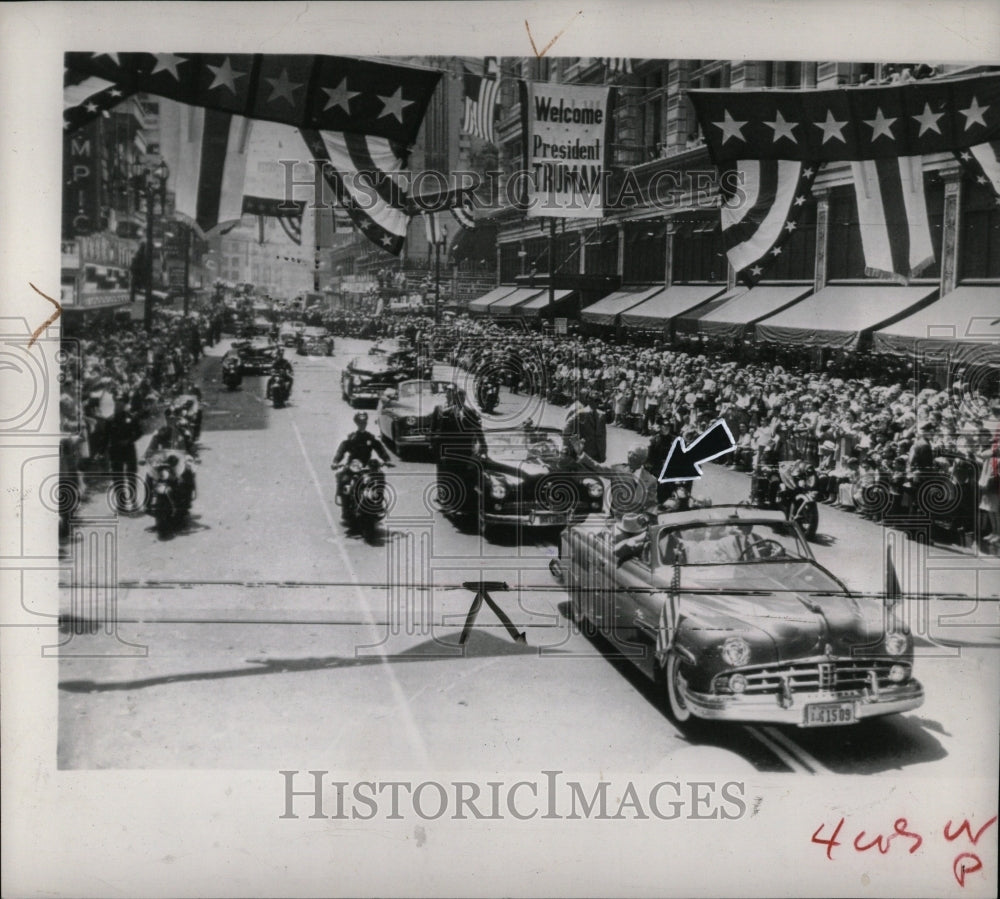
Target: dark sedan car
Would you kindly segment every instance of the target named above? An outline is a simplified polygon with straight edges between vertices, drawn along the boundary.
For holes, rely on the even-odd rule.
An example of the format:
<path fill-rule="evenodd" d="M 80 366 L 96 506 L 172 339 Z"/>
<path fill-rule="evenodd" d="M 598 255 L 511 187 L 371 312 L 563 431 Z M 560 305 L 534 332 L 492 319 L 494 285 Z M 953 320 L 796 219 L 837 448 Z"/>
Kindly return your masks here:
<path fill-rule="evenodd" d="M 598 631 L 660 686 L 667 711 L 680 724 L 702 720 L 767 722 L 806 728 L 855 724 L 864 719 L 912 710 L 923 703 L 923 687 L 913 676 L 913 641 L 900 609 L 890 599 L 852 594 L 841 581 L 815 561 L 798 525 L 781 514 L 731 505 L 645 517 L 628 515 L 618 523 L 597 516 L 563 532 L 560 574 L 565 578 L 572 616 L 588 631 Z"/>
<path fill-rule="evenodd" d="M 580 468 L 564 451 L 561 432 L 554 428 L 537 427 L 528 429 L 487 429 L 481 432 L 483 449 L 470 456 L 464 446 L 456 453 L 449 453 L 450 434 L 437 438 L 439 486 L 445 494 L 463 493 L 466 500 L 465 510 L 476 514 L 480 532 L 489 539 L 503 531 L 514 532 L 523 529 L 563 527 L 603 508 L 605 489 L 602 478 Z M 453 484 L 441 483 L 442 478 L 456 478 Z M 468 485 L 464 493 L 458 482 Z"/>
<path fill-rule="evenodd" d="M 385 392 L 379 401 L 377 417 L 380 433 L 395 449 L 401 459 L 410 447 L 430 447 L 432 421 L 435 410 L 446 404 L 449 390 L 455 387 L 451 381 L 418 379 L 399 382 L 397 389 Z"/>
<path fill-rule="evenodd" d="M 298 355 L 320 355 L 329 356 L 333 354 L 334 346 L 334 338 L 325 327 L 317 326 L 306 326 L 300 331 L 296 351 Z"/>
<path fill-rule="evenodd" d="M 360 356 L 351 360 L 343 370 L 341 378 L 342 398 L 352 406 L 357 406 L 360 402 L 377 403 L 385 390 L 395 388 L 399 383 L 417 377 L 413 367 L 397 357 L 383 354 Z"/>

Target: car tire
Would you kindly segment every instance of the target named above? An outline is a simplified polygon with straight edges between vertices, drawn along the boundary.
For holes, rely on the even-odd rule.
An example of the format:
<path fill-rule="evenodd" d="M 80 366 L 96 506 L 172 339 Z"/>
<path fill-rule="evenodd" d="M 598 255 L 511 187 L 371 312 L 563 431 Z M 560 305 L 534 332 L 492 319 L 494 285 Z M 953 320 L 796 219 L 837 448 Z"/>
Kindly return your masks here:
<path fill-rule="evenodd" d="M 688 725 L 694 720 L 690 709 L 684 701 L 679 690 L 679 681 L 683 679 L 682 666 L 682 661 L 678 653 L 670 651 L 667 657 L 666 665 L 661 670 L 668 714 L 675 723 L 681 725 Z"/>
<path fill-rule="evenodd" d="M 570 613 L 571 618 L 580 633 L 589 640 L 595 639 L 598 634 L 598 629 L 588 617 L 584 614 L 580 604 L 578 592 L 571 587 L 569 592 L 571 597 L 569 605 Z"/>

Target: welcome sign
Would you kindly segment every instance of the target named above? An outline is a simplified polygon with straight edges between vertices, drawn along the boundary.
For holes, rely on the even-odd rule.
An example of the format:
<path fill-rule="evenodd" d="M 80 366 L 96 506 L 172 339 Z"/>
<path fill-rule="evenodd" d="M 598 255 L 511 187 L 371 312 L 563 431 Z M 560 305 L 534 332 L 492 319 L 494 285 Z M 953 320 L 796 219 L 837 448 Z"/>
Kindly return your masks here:
<path fill-rule="evenodd" d="M 568 217 L 592 218 L 603 216 L 608 175 L 607 160 L 611 136 L 614 89 L 607 86 L 589 86 L 525 82 L 520 84 L 523 134 L 524 178 L 524 199 L 527 217 Z"/>

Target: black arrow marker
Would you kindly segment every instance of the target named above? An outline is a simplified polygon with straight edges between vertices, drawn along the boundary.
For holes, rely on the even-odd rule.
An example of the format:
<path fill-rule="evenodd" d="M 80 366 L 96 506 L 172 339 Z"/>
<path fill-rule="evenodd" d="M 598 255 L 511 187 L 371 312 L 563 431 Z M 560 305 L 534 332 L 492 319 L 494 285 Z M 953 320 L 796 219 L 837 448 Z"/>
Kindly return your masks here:
<path fill-rule="evenodd" d="M 658 480 L 663 482 L 688 481 L 701 478 L 703 474 L 700 465 L 733 451 L 735 447 L 735 441 L 725 421 L 720 419 L 703 432 L 688 448 L 682 437 L 678 436 L 671 447 Z"/>

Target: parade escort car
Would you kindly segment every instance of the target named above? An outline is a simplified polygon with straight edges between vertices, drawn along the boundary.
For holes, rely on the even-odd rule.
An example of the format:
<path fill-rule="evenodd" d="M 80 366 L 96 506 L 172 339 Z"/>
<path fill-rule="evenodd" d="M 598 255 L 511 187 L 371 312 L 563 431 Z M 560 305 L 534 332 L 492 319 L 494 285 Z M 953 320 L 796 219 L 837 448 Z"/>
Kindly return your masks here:
<path fill-rule="evenodd" d="M 562 533 L 562 569 L 569 595 L 571 615 L 588 633 L 599 632 L 660 685 L 669 715 L 680 724 L 697 719 L 765 722 L 810 727 L 853 724 L 867 718 L 912 710 L 923 703 L 923 688 L 912 674 L 914 642 L 891 602 L 875 597 L 853 595 L 841 581 L 815 561 L 798 525 L 779 513 L 725 506 L 647 516 L 627 516 L 619 523 L 593 518 Z M 625 527 L 640 518 L 639 527 Z"/>
<path fill-rule="evenodd" d="M 237 353 L 241 363 L 241 374 L 261 374 L 268 373 L 277 357 L 278 345 L 266 337 L 253 337 L 252 339 L 233 342 L 232 349 Z"/>
<path fill-rule="evenodd" d="M 298 355 L 317 355 L 332 356 L 334 349 L 334 339 L 326 327 L 318 326 L 305 326 L 300 332 L 296 351 Z"/>
<path fill-rule="evenodd" d="M 448 392 L 456 387 L 452 382 L 440 380 L 408 380 L 400 382 L 395 389 L 387 390 L 380 399 L 377 413 L 379 430 L 383 438 L 390 443 L 400 457 L 411 447 L 432 447 L 431 429 L 434 412 L 448 402 Z"/>
<path fill-rule="evenodd" d="M 377 403 L 385 389 L 394 388 L 402 381 L 419 378 L 430 379 L 430 364 L 420 365 L 415 355 L 407 352 L 395 352 L 390 354 L 379 353 L 366 356 L 358 356 L 351 360 L 344 369 L 341 376 L 342 398 L 352 406 L 356 406 L 359 401 Z"/>
<path fill-rule="evenodd" d="M 451 473 L 463 484 L 473 486 L 466 494 L 465 512 L 476 514 L 480 533 L 489 540 L 504 531 L 514 535 L 521 529 L 560 528 L 601 510 L 604 504 L 605 488 L 601 478 L 579 468 L 565 454 L 561 432 L 556 428 L 533 427 L 529 429 L 486 429 L 481 432 L 483 448 L 471 457 L 448 453 L 449 436 L 444 436 L 437 460 L 439 483 L 443 472 Z"/>

